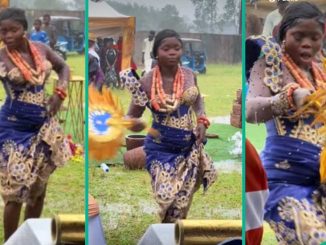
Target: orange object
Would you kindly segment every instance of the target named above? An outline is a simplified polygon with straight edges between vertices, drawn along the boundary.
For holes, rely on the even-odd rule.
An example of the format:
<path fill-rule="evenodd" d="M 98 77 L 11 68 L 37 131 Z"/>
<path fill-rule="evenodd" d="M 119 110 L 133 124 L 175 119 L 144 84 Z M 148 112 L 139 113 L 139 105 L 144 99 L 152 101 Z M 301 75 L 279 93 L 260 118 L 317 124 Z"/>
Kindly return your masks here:
<path fill-rule="evenodd" d="M 0 0 L 0 7 L 5 8 L 9 7 L 9 0 Z"/>
<path fill-rule="evenodd" d="M 42 60 L 41 54 L 40 53 L 33 43 L 26 40 L 28 44 L 28 46 L 32 55 L 32 58 L 36 68 L 36 70 L 31 67 L 23 58 L 20 53 L 16 50 L 9 50 L 6 46 L 6 51 L 8 56 L 10 59 L 20 71 L 23 75 L 24 79 L 34 85 L 40 85 L 44 83 L 45 75 L 45 66 Z"/>
<path fill-rule="evenodd" d="M 206 129 L 210 126 L 210 122 L 206 116 L 202 115 L 198 117 L 197 122 L 197 123 L 201 123 L 204 124 L 204 125 Z"/>
<path fill-rule="evenodd" d="M 295 79 L 299 84 L 302 88 L 306 88 L 310 89 L 315 90 L 314 86 L 311 83 L 308 78 L 304 75 L 302 73 L 300 69 L 294 62 L 287 53 L 283 56 L 283 60 L 288 69 Z M 326 88 L 326 83 L 325 85 L 326 80 L 326 76 L 324 72 L 320 69 L 316 63 L 312 62 L 312 69 L 315 81 L 316 81 L 317 87 L 324 88 Z"/>
<path fill-rule="evenodd" d="M 294 108 L 295 107 L 293 98 L 293 94 L 296 89 L 300 87 L 300 86 L 296 84 L 293 84 L 288 88 L 287 93 L 287 99 L 291 108 Z"/>
<path fill-rule="evenodd" d="M 63 89 L 57 87 L 55 90 L 55 92 L 60 98 L 60 99 L 64 100 L 66 98 L 67 94 Z"/>
<path fill-rule="evenodd" d="M 171 111 L 175 110 L 178 105 L 179 105 L 183 91 L 184 81 L 184 75 L 182 71 L 180 66 L 179 66 L 173 82 L 173 90 L 172 99 L 168 101 L 167 100 L 167 96 L 163 88 L 163 82 L 161 74 L 159 69 L 159 65 L 154 67 L 152 82 L 151 93 L 151 104 L 154 109 L 158 111 L 164 112 Z"/>

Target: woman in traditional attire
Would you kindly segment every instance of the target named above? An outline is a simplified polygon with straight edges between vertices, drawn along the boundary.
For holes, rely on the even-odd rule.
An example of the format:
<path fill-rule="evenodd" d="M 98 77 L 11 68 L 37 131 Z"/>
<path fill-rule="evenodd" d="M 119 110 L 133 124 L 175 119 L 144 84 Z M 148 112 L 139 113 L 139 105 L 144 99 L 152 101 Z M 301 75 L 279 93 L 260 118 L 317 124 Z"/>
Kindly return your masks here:
<path fill-rule="evenodd" d="M 204 151 L 205 132 L 210 123 L 205 115 L 203 101 L 198 88 L 195 76 L 191 70 L 180 66 L 180 60 L 183 44 L 178 34 L 172 30 L 163 30 L 157 34 L 154 42 L 153 53 L 159 64 L 138 81 L 130 70 L 120 73 L 122 81 L 132 93 L 132 101 L 129 109 L 128 116 L 134 118 L 140 118 L 147 106 L 151 111 L 153 120 L 152 129 L 156 134 L 148 134 L 145 141 L 146 167 L 151 176 L 151 183 L 155 198 L 160 207 L 160 217 L 162 222 L 167 223 L 186 218 L 195 191 L 196 191 L 202 183 L 205 191 L 216 180 L 216 171 L 210 158 Z M 136 124 L 131 130 L 139 130 L 143 128 L 141 124 Z"/>
<path fill-rule="evenodd" d="M 269 196 L 265 208 L 264 218 L 275 232 L 279 244 L 319 244 L 326 239 L 326 228 L 325 224 L 326 210 L 326 192 L 325 186 L 321 185 L 319 172 L 320 162 L 320 152 L 326 141 L 318 131 L 318 125 L 312 126 L 313 116 L 293 118 L 289 117 L 303 105 L 307 96 L 318 89 L 326 89 L 326 74 L 315 62 L 315 57 L 322 47 L 324 32 L 324 25 L 325 19 L 323 13 L 313 4 L 306 2 L 300 2 L 289 5 L 286 10 L 280 25 L 278 43 L 271 37 L 258 36 L 250 38 L 247 42 L 252 49 L 256 45 L 262 52 L 261 57 L 255 62 L 251 71 L 249 81 L 249 90 L 247 98 L 247 121 L 251 123 L 265 123 L 267 131 L 265 146 L 261 154 L 261 158 L 267 173 L 269 192 Z M 258 53 L 253 50 L 247 50 L 247 55 Z"/>
<path fill-rule="evenodd" d="M 4 225 L 5 241 L 17 228 L 22 204 L 26 202 L 25 219 L 39 217 L 42 211 L 47 182 L 50 175 L 57 167 L 65 164 L 71 155 L 69 145 L 58 122 L 54 117 L 58 111 L 66 95 L 69 77 L 69 67 L 46 45 L 29 41 L 24 37 L 27 29 L 27 21 L 23 9 L 9 8 L 1 11 L 0 16 L 0 36 L 6 46 L 0 50 L 0 78 L 3 84 L 7 97 L 0 110 L 0 172 L 1 194 L 4 201 Z M 53 68 L 58 74 L 58 83 L 53 95 L 47 100 L 45 96 L 45 81 Z"/>

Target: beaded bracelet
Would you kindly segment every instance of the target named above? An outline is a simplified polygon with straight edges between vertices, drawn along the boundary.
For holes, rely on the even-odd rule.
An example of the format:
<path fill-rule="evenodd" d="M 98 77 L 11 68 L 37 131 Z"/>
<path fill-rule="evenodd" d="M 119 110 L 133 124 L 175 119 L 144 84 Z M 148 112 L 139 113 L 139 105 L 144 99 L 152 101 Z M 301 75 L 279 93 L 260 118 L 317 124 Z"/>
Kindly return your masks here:
<path fill-rule="evenodd" d="M 210 125 L 210 122 L 207 118 L 206 116 L 202 115 L 197 118 L 197 123 L 201 123 L 205 126 L 206 130 Z"/>
<path fill-rule="evenodd" d="M 64 100 L 67 96 L 67 93 L 62 89 L 58 87 L 56 89 L 55 87 L 55 92 L 60 98 L 60 99 Z"/>
<path fill-rule="evenodd" d="M 288 114 L 288 111 L 292 109 L 295 107 L 293 99 L 293 94 L 296 89 L 299 88 L 299 85 L 295 83 L 290 83 L 285 86 L 281 91 L 281 92 L 272 97 L 271 98 L 271 107 L 272 111 L 275 116 L 279 116 Z"/>
<path fill-rule="evenodd" d="M 299 88 L 299 85 L 294 83 L 292 83 L 288 86 L 287 91 L 287 99 L 290 106 L 290 108 L 295 108 L 294 100 L 293 95 L 294 91 Z"/>

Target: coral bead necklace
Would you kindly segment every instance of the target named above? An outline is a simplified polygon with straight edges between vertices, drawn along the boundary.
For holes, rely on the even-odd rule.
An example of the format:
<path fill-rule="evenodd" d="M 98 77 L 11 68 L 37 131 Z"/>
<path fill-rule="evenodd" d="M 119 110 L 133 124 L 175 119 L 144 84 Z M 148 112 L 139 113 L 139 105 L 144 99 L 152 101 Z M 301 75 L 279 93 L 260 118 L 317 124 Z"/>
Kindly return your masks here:
<path fill-rule="evenodd" d="M 45 77 L 45 67 L 43 62 L 42 61 L 42 57 L 39 51 L 35 46 L 34 44 L 28 41 L 26 41 L 29 49 L 32 56 L 33 61 L 35 65 L 36 69 L 34 69 L 28 64 L 17 50 L 9 50 L 6 46 L 6 52 L 8 56 L 10 59 L 19 70 L 22 74 L 25 80 L 29 82 L 33 85 L 40 85 L 44 83 Z"/>
<path fill-rule="evenodd" d="M 309 80 L 306 74 L 304 74 L 301 70 L 294 62 L 288 54 L 284 54 L 283 56 L 283 60 L 286 66 L 292 75 L 301 87 L 306 88 L 313 90 L 315 90 L 314 86 L 313 85 Z M 317 88 L 322 88 L 326 89 L 326 74 L 320 69 L 316 63 L 312 62 L 312 68 L 313 78 L 314 78 L 316 82 Z"/>
<path fill-rule="evenodd" d="M 152 84 L 151 89 L 151 107 L 157 111 L 164 112 L 171 112 L 175 111 L 178 107 L 180 103 L 183 91 L 184 83 L 184 74 L 180 66 L 178 66 L 178 69 L 174 78 L 173 87 L 173 92 L 171 98 L 164 92 L 163 85 L 163 80 L 160 71 L 159 66 L 156 66 L 153 70 Z"/>

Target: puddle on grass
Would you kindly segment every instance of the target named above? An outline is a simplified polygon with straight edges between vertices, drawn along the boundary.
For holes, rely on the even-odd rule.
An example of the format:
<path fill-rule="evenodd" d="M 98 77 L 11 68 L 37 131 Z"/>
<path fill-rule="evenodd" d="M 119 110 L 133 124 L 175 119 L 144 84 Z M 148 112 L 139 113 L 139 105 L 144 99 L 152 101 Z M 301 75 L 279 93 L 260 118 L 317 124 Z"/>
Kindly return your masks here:
<path fill-rule="evenodd" d="M 122 216 L 129 217 L 142 216 L 142 214 L 156 215 L 158 211 L 158 207 L 154 202 L 148 202 L 141 200 L 135 205 L 131 205 L 124 203 L 115 203 L 103 205 L 104 206 L 100 205 L 100 213 L 107 215 L 106 224 L 107 225 L 109 229 L 117 229 L 121 220 Z"/>
<path fill-rule="evenodd" d="M 234 209 L 226 208 L 224 208 L 219 206 L 217 207 L 212 209 L 208 211 L 207 215 L 209 219 L 216 219 L 216 217 L 220 217 L 217 219 L 240 219 L 241 217 L 241 208 Z"/>
<path fill-rule="evenodd" d="M 209 119 L 211 123 L 226 124 L 230 124 L 230 116 L 219 116 L 217 117 L 210 117 Z"/>
<path fill-rule="evenodd" d="M 217 168 L 218 172 L 228 173 L 235 172 L 233 171 L 240 173 L 242 172 L 242 167 L 241 162 L 239 162 L 236 160 L 228 159 L 230 160 L 226 160 L 215 162 L 214 161 L 214 166 Z"/>
<path fill-rule="evenodd" d="M 140 208 L 142 213 L 153 215 L 151 214 L 157 214 L 159 210 L 157 205 L 151 202 L 141 201 L 139 202 L 139 206 Z"/>
<path fill-rule="evenodd" d="M 119 220 L 120 220 L 122 216 L 131 216 L 134 211 L 132 205 L 130 205 L 123 203 L 114 203 L 112 204 L 100 205 L 100 213 L 107 215 L 108 215 L 107 219 L 104 221 L 109 229 L 117 229 L 119 224 Z"/>

